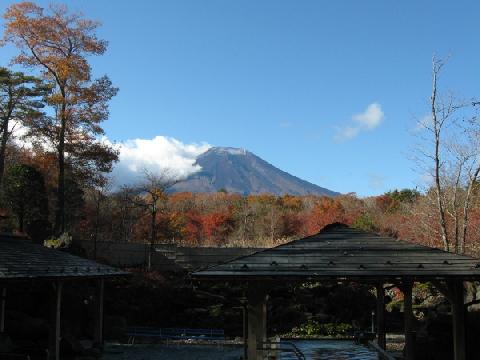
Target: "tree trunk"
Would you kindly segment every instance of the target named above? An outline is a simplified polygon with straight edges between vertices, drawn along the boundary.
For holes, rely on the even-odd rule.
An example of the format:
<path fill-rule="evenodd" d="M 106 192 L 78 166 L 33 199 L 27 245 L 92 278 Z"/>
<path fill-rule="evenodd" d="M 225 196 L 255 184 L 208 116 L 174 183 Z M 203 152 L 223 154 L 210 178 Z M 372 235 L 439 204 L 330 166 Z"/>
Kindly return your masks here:
<path fill-rule="evenodd" d="M 444 205 L 442 198 L 443 194 L 440 181 L 440 169 L 441 165 L 440 156 L 440 136 L 443 123 L 437 119 L 436 103 L 437 87 L 437 74 L 438 70 L 436 61 L 433 59 L 432 86 L 431 109 L 433 126 L 435 138 L 435 154 L 434 158 L 435 166 L 435 181 L 437 206 L 439 215 L 439 222 L 441 229 L 441 236 L 445 251 L 450 251 L 450 247 L 446 225 Z"/>
<path fill-rule="evenodd" d="M 9 122 L 8 119 L 4 119 L 3 123 L 2 136 L 0 146 L 0 189 L 3 184 L 3 179 L 5 163 L 5 159 L 6 147 L 9 135 L 8 130 L 8 126 Z"/>
<path fill-rule="evenodd" d="M 97 246 L 99 227 L 100 207 L 100 200 L 98 199 L 97 198 L 96 211 L 95 227 L 94 232 L 94 260 L 98 259 L 97 258 Z"/>
<path fill-rule="evenodd" d="M 152 265 L 152 257 L 154 250 L 154 246 L 156 238 L 156 215 L 157 211 L 156 208 L 156 204 L 152 204 L 151 221 L 151 233 L 150 246 L 148 258 L 148 269 L 150 272 Z"/>
<path fill-rule="evenodd" d="M 12 115 L 13 111 L 15 105 L 12 99 L 13 95 L 11 87 L 9 89 L 9 95 L 8 110 L 2 124 L 2 136 L 0 146 L 0 190 L 3 183 L 3 179 L 5 164 L 5 158 L 6 148 L 9 137 L 9 132 L 8 128 L 10 119 Z"/>
<path fill-rule="evenodd" d="M 65 142 L 66 120 L 66 103 L 62 104 L 61 117 L 61 124 L 59 138 L 59 143 L 57 148 L 58 154 L 58 164 L 59 168 L 58 177 L 57 200 L 57 211 L 56 216 L 55 229 L 57 234 L 62 234 L 65 230 Z"/>

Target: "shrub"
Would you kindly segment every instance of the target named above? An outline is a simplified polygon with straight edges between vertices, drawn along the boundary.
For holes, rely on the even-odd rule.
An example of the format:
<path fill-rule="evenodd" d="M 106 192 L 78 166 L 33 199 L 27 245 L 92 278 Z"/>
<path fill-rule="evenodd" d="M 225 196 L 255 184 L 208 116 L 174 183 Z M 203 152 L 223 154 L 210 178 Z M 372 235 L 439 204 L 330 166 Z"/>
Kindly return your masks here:
<path fill-rule="evenodd" d="M 292 329 L 292 335 L 295 337 L 313 337 L 320 336 L 337 337 L 341 337 L 348 336 L 352 330 L 352 325 L 345 323 L 319 323 L 318 321 L 310 320 L 308 322 L 296 328 Z"/>

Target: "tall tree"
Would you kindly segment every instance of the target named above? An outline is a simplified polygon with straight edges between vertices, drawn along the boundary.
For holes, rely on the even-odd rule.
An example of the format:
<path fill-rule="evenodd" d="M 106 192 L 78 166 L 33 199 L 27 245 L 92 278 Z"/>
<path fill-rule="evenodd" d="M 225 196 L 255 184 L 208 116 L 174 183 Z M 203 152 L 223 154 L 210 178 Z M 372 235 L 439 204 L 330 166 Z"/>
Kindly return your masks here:
<path fill-rule="evenodd" d="M 57 210 L 55 220 L 55 229 L 57 233 L 65 232 L 65 176 L 67 165 L 71 166 L 72 171 L 90 175 L 111 169 L 112 162 L 117 159 L 118 153 L 110 146 L 96 140 L 103 132 L 100 123 L 108 118 L 108 102 L 117 92 L 106 75 L 94 82 L 91 78 L 91 68 L 87 60 L 89 55 L 102 55 L 106 50 L 107 42 L 97 38 L 95 32 L 100 23 L 83 18 L 79 13 L 69 14 L 66 6 L 52 5 L 46 10 L 30 2 L 21 2 L 10 6 L 4 14 L 5 22 L 4 40 L 14 44 L 20 49 L 20 54 L 14 58 L 14 63 L 39 68 L 43 76 L 52 86 L 52 93 L 47 99 L 48 104 L 54 108 L 54 115 L 43 117 L 43 121 L 35 123 L 30 133 L 42 142 L 46 140 L 56 149 L 58 164 Z M 94 179 L 101 181 L 101 177 Z"/>
<path fill-rule="evenodd" d="M 21 72 L 13 72 L 6 68 L 0 67 L 0 187 L 2 183 L 5 165 L 5 156 L 8 142 L 11 136 L 15 126 L 24 126 L 27 121 L 32 123 L 42 115 L 41 111 L 45 104 L 42 101 L 50 89 L 38 78 L 26 75 Z"/>

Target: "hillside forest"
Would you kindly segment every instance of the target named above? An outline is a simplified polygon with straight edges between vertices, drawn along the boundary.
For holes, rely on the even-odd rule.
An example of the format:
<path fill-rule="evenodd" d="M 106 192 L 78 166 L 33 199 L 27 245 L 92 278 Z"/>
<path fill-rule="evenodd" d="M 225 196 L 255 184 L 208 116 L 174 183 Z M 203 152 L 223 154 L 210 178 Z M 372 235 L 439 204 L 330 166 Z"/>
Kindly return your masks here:
<path fill-rule="evenodd" d="M 478 101 L 458 99 L 450 92 L 444 95 L 437 78 L 444 69 L 445 61 L 434 57 L 431 70 L 433 87 L 431 94 L 425 94 L 431 115 L 419 120 L 418 148 L 412 149 L 412 164 L 426 180 L 425 186 L 414 189 L 393 190 L 378 196 L 359 198 L 353 193 L 334 197 L 255 194 L 245 196 L 221 191 L 209 194 L 173 193 L 169 189 L 181 180 L 170 173 L 155 174 L 145 170 L 138 184 L 124 186 L 112 185 L 109 175 L 119 155 L 114 144 L 102 142 L 102 123 L 109 118 L 109 102 L 119 90 L 106 75 L 93 79 L 89 57 L 103 55 L 107 49 L 107 41 L 97 38 L 96 31 L 99 23 L 68 11 L 65 6 L 54 6 L 44 9 L 28 1 L 12 4 L 4 13 L 5 25 L 2 43 L 15 46 L 19 51 L 9 68 L 0 68 L 0 154 L 1 230 L 25 233 L 38 242 L 59 239 L 130 242 L 167 243 L 189 246 L 222 246 L 267 247 L 316 233 L 325 225 L 334 222 L 342 222 L 364 230 L 378 232 L 451 251 L 480 256 L 480 189 L 478 183 L 480 168 L 480 124 L 477 117 Z"/>

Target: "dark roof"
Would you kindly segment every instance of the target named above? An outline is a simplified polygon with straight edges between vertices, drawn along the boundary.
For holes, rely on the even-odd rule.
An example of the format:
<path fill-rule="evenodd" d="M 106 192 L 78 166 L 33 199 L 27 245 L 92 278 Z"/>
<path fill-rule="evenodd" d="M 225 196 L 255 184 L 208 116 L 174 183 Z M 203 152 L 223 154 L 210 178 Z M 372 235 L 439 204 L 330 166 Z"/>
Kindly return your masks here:
<path fill-rule="evenodd" d="M 126 275 L 127 273 L 112 267 L 105 265 L 58 250 L 48 248 L 19 237 L 0 235 L 0 281 L 7 280 L 50 279 L 113 277 Z"/>
<path fill-rule="evenodd" d="M 449 278 L 480 279 L 480 260 L 473 258 L 415 244 L 389 237 L 381 236 L 348 227 L 342 224 L 334 224 L 324 228 L 320 233 L 282 245 L 233 260 L 192 274 L 195 279 L 226 279 L 230 280 L 267 279 L 310 279 L 323 278 L 352 280 L 359 279 L 365 280 L 406 278 L 431 280 Z"/>

